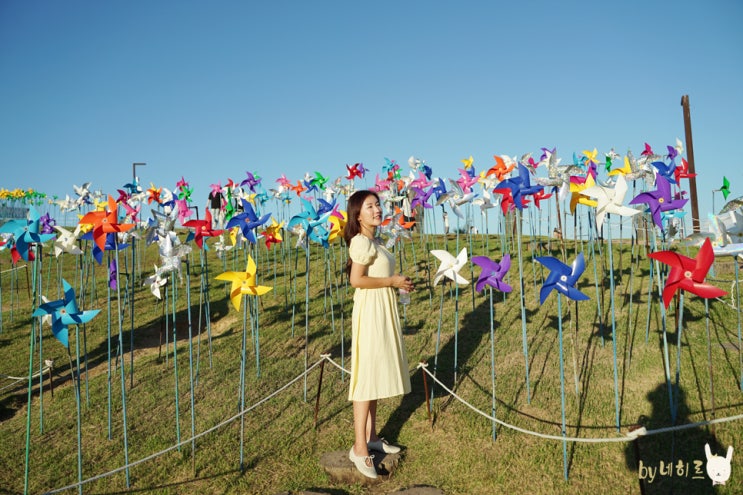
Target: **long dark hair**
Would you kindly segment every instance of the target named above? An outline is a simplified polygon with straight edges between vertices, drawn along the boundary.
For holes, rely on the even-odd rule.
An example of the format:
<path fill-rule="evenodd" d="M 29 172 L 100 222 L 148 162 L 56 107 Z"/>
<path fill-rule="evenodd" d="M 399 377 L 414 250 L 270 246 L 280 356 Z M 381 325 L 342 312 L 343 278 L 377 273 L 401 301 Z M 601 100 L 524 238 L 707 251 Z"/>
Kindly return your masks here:
<path fill-rule="evenodd" d="M 376 192 L 369 190 L 360 190 L 353 193 L 349 198 L 347 204 L 347 221 L 344 230 L 343 236 L 347 247 L 350 247 L 350 243 L 353 238 L 361 232 L 361 226 L 359 222 L 359 217 L 364 201 L 370 196 L 374 196 L 379 202 L 379 197 Z M 349 256 L 345 269 L 347 276 L 350 276 L 352 261 Z"/>

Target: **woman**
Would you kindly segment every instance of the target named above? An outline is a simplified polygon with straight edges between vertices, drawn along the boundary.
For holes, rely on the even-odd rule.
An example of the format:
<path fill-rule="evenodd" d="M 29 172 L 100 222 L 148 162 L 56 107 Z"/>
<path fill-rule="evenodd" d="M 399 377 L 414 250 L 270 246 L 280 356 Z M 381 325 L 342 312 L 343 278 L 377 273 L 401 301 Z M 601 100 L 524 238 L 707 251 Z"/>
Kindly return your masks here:
<path fill-rule="evenodd" d="M 376 228 L 382 224 L 382 211 L 378 195 L 370 190 L 356 191 L 348 200 L 347 211 L 348 220 L 343 234 L 349 253 L 346 270 L 351 286 L 355 288 L 352 322 L 352 358 L 349 400 L 353 401 L 355 443 L 349 452 L 349 458 L 361 473 L 370 478 L 376 478 L 377 474 L 369 450 L 391 453 L 399 452 L 400 448 L 390 444 L 377 436 L 376 425 L 377 400 L 409 393 L 411 389 L 408 366 L 396 302 L 396 289 L 413 291 L 413 285 L 409 277 L 394 274 L 395 264 L 394 257 L 375 237 Z"/>

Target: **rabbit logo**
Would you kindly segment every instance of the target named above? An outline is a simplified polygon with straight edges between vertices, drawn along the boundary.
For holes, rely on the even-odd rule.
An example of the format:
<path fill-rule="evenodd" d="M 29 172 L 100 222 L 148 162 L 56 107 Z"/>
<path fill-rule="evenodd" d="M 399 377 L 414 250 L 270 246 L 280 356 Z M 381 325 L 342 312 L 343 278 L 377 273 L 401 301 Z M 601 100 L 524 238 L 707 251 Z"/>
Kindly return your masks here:
<path fill-rule="evenodd" d="M 709 444 L 705 444 L 705 452 L 707 461 L 706 468 L 707 474 L 713 482 L 713 486 L 719 484 L 724 485 L 729 478 L 731 473 L 731 463 L 733 452 L 733 446 L 728 446 L 726 458 L 712 453 Z"/>

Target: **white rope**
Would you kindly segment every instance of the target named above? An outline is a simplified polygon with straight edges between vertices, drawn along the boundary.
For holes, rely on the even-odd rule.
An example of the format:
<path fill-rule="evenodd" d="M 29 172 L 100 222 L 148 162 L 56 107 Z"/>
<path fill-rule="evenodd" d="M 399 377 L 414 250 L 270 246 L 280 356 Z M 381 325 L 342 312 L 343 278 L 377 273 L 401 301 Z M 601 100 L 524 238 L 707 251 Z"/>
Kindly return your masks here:
<path fill-rule="evenodd" d="M 551 440 L 591 443 L 605 443 L 626 442 L 631 441 L 640 436 L 647 436 L 699 427 L 707 425 L 716 424 L 743 419 L 743 414 L 722 418 L 683 425 L 652 430 L 639 429 L 623 437 L 601 438 L 570 437 L 545 434 L 529 430 L 512 425 L 498 419 L 476 408 L 463 399 L 437 379 L 427 370 L 427 364 L 419 363 L 418 368 L 422 368 L 424 372 L 452 396 L 475 412 L 505 427 L 527 434 Z"/>
<path fill-rule="evenodd" d="M 251 406 L 242 410 L 233 416 L 214 426 L 190 438 L 151 455 L 104 473 L 92 477 L 79 482 L 49 491 L 43 493 L 46 495 L 57 493 L 74 488 L 93 481 L 104 478 L 127 469 L 156 458 L 168 452 L 190 443 L 232 422 L 276 396 L 301 379 L 322 362 L 323 357 L 302 373 L 277 390 Z"/>
<path fill-rule="evenodd" d="M 28 375 L 24 377 L 19 377 L 8 375 L 0 374 L 0 379 L 4 379 L 16 381 L 25 381 L 29 379 Z M 41 374 L 45 373 L 49 370 L 50 366 L 45 366 L 40 370 L 31 375 L 31 379 L 36 378 Z"/>

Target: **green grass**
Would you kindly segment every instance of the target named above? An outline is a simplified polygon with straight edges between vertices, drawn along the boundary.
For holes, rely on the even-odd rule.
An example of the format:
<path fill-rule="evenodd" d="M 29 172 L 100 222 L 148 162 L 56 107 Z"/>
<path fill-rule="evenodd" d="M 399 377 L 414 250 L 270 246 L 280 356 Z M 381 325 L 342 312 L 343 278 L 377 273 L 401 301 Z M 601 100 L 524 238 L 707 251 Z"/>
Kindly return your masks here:
<path fill-rule="evenodd" d="M 309 490 L 340 494 L 385 493 L 416 485 L 434 485 L 448 494 L 524 493 L 639 493 L 637 460 L 632 443 L 568 443 L 569 480 L 563 480 L 563 442 L 526 435 L 498 425 L 496 441 L 491 438 L 491 422 L 434 386 L 433 428 L 427 413 L 420 361 L 434 367 L 442 288 L 427 285 L 438 264 L 427 250 L 444 247 L 455 254 L 456 239 L 415 237 L 402 248 L 403 271 L 416 279 L 417 288 L 407 309 L 405 336 L 414 392 L 404 397 L 379 402 L 380 434 L 406 447 L 402 462 L 390 480 L 371 486 L 335 485 L 318 463 L 323 452 L 348 449 L 353 440 L 352 413 L 347 397 L 348 382 L 334 366 L 325 365 L 317 428 L 313 423 L 320 368 L 307 376 L 307 400 L 303 380 L 244 415 L 244 472 L 239 467 L 240 420 L 231 423 L 198 439 L 194 456 L 189 444 L 130 469 L 131 491 L 143 493 L 269 493 Z M 577 247 L 586 253 L 587 267 L 578 287 L 592 299 L 576 304 L 563 299 L 564 356 L 567 436 L 614 439 L 639 422 L 651 430 L 672 425 L 664 368 L 660 307 L 654 290 L 646 342 L 648 264 L 644 247 L 636 247 L 637 258 L 632 262 L 629 241 L 615 242 L 616 317 L 621 432 L 616 431 L 607 249 L 595 252 L 601 295 L 601 324 L 597 309 L 593 259 L 588 243 Z M 349 349 L 352 289 L 345 286 L 340 271 L 346 256 L 339 244 L 326 251 L 314 246 L 310 262 L 309 308 L 305 308 L 305 254 L 286 245 L 268 254 L 263 246 L 258 253 L 258 282 L 275 288 L 259 300 L 261 377 L 256 376 L 255 351 L 248 334 L 246 405 L 253 405 L 304 372 L 305 351 L 311 365 L 327 352 L 340 363 L 342 335 Z M 542 434 L 561 435 L 561 416 L 556 293 L 540 306 L 536 297 L 542 271 L 524 244 L 524 275 L 531 398 L 527 401 L 516 248 L 508 249 L 515 259 L 507 280 L 515 287 L 511 295 L 494 294 L 494 310 L 497 419 Z M 176 444 L 175 372 L 170 321 L 169 347 L 160 346 L 163 305 L 137 283 L 134 289 L 134 384 L 130 385 L 130 313 L 126 305 L 123 312 L 129 458 L 133 462 Z M 198 335 L 200 262 L 198 252 L 191 258 L 192 333 L 199 374 L 194 396 L 196 433 L 204 431 L 237 414 L 243 319 L 230 303 L 226 286 L 213 277 L 225 270 L 244 270 L 244 251 L 232 250 L 223 261 L 208 253 L 211 312 L 211 359 L 205 324 Z M 121 383 L 117 368 L 111 378 L 111 439 L 108 435 L 107 378 L 107 270 L 104 264 L 89 275 L 85 293 L 77 294 L 82 308 L 103 310 L 86 328 L 88 370 L 83 369 L 82 440 L 84 479 L 124 465 Z M 42 398 L 34 381 L 31 414 L 29 493 L 37 493 L 77 482 L 76 407 L 67 352 L 44 328 L 43 357 L 55 361 L 53 398 L 45 378 Z M 475 407 L 489 414 L 491 406 L 490 318 L 488 293 L 472 295 L 473 285 L 459 289 L 457 346 L 457 381 L 454 385 L 455 313 L 454 290 L 446 284 L 437 377 Z M 684 303 L 678 425 L 713 418 L 703 300 L 687 293 Z M 710 301 L 710 325 L 715 417 L 743 414 L 736 311 L 720 301 Z M 640 458 L 645 466 L 658 467 L 661 461 L 704 462 L 704 443 L 709 440 L 718 454 L 743 444 L 743 423 L 736 421 L 705 427 L 647 437 L 639 440 Z M 0 373 L 19 376 L 28 374 L 30 309 L 25 271 L 3 273 Z M 0 493 L 23 493 L 27 382 L 0 391 Z M 188 344 L 185 274 L 176 305 L 178 384 L 181 440 L 191 437 Z M 743 493 L 743 457 L 736 451 L 728 484 L 713 491 L 710 479 L 673 476 L 645 483 L 646 493 Z M 64 266 L 45 254 L 40 268 L 42 293 L 55 300 L 59 272 L 71 281 L 78 279 L 73 257 L 63 258 Z M 127 492 L 123 472 L 84 485 L 84 493 Z M 501 238 L 477 236 L 471 252 L 501 259 Z M 672 380 L 676 371 L 676 334 L 673 307 L 668 314 L 668 346 Z M 156 246 L 136 248 L 145 277 L 157 259 Z M 717 263 L 714 281 L 730 290 L 731 264 Z M 569 262 L 575 255 L 574 243 L 566 240 Z M 332 293 L 326 292 L 326 267 L 333 282 Z M 77 346 L 71 326 L 70 350 Z M 561 256 L 553 240 L 550 254 Z M 305 347 L 305 310 L 309 343 Z M 461 274 L 472 279 L 469 266 Z M 296 282 L 296 306 L 291 297 Z M 461 237 L 459 248 L 470 245 Z"/>

